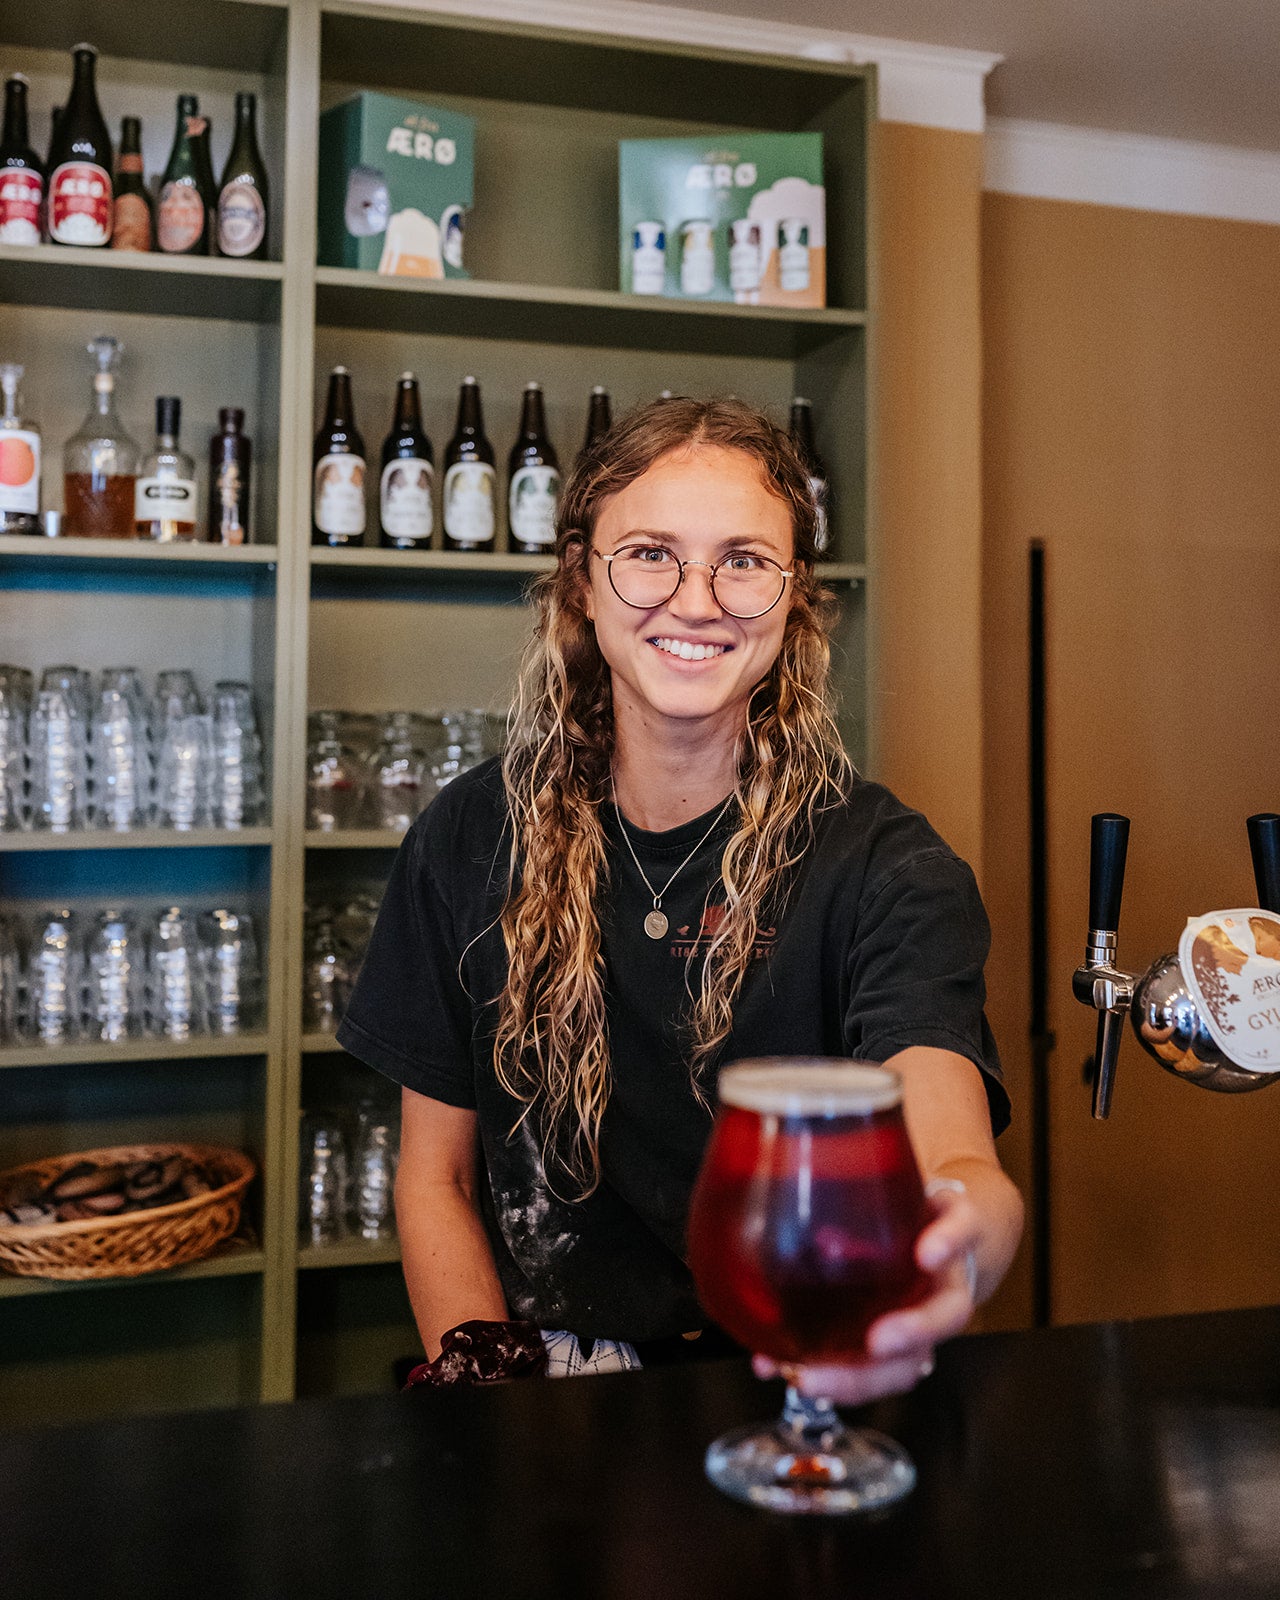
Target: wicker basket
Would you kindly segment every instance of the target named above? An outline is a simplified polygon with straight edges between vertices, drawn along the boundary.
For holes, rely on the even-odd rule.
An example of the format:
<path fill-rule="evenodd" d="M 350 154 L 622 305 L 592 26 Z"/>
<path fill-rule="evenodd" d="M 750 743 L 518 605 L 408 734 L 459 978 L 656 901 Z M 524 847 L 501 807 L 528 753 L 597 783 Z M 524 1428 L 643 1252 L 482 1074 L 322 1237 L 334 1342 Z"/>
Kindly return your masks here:
<path fill-rule="evenodd" d="M 83 1220 L 32 1225 L 0 1225 L 0 1269 L 16 1275 L 71 1280 L 136 1276 L 180 1265 L 207 1256 L 238 1227 L 244 1191 L 257 1170 L 251 1158 L 235 1148 L 209 1145 L 166 1144 L 105 1148 L 51 1158 L 0 1172 L 0 1206 L 18 1176 L 32 1175 L 44 1186 L 75 1164 L 86 1160 L 104 1164 L 161 1161 L 178 1154 L 202 1165 L 214 1187 L 208 1193 L 150 1209 Z"/>

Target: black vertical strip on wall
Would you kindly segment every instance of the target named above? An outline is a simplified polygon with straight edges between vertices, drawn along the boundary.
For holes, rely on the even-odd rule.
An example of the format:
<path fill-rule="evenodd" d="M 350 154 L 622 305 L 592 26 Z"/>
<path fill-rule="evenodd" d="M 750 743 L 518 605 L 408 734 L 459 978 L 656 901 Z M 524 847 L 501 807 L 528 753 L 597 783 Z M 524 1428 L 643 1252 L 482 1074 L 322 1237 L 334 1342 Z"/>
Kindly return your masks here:
<path fill-rule="evenodd" d="M 1033 541 L 1030 550 L 1029 595 L 1029 708 L 1030 912 L 1030 1027 L 1032 1051 L 1032 1105 L 1031 1200 L 1033 1316 L 1036 1326 L 1049 1326 L 1052 1312 L 1050 1262 L 1051 1239 L 1049 1062 L 1055 1041 L 1048 1025 L 1048 870 L 1047 861 L 1045 623 L 1045 552 L 1042 544 Z"/>

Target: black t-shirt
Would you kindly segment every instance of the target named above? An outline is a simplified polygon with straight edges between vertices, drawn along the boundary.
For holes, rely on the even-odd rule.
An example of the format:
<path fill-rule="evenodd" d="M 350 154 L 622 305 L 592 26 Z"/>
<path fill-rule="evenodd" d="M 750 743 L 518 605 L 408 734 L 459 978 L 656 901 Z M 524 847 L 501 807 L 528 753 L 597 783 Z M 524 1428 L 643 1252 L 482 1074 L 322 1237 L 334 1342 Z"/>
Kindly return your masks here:
<path fill-rule="evenodd" d="M 487 1231 L 511 1314 L 588 1337 L 645 1341 L 705 1326 L 683 1255 L 687 1205 L 711 1122 L 691 1087 L 681 1036 L 709 936 L 724 913 L 719 864 L 735 821 L 724 816 L 662 898 L 670 931 L 656 942 L 643 929 L 653 899 L 624 844 L 613 805 L 601 806 L 608 842 L 608 882 L 598 897 L 606 970 L 612 1082 L 600 1136 L 602 1181 L 585 1201 L 564 1172 L 544 1173 L 536 1125 L 496 1081 L 491 1048 L 507 963 L 498 921 L 507 891 L 510 825 L 497 761 L 455 779 L 411 829 L 396 859 L 367 956 L 338 1039 L 349 1052 L 408 1088 L 451 1105 L 476 1109 L 487 1190 L 481 1194 Z M 775 927 L 762 929 L 721 1061 L 764 1055 L 850 1056 L 880 1062 L 912 1044 L 944 1048 L 970 1059 L 982 1072 L 997 1133 L 1010 1115 L 996 1048 L 983 1012 L 989 928 L 973 875 L 920 816 L 879 785 L 857 780 L 847 801 L 822 813 Z M 711 813 L 667 832 L 651 835 L 626 824 L 644 872 L 659 890 L 713 821 Z"/>

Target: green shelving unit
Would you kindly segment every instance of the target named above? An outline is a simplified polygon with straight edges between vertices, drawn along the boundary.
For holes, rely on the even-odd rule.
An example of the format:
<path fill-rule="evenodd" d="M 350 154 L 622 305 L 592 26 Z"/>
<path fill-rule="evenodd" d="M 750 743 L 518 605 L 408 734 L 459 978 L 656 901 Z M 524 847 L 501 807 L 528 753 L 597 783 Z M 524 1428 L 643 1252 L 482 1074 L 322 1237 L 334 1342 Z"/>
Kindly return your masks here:
<path fill-rule="evenodd" d="M 119 408 L 135 438 L 146 441 L 155 394 L 182 394 L 185 438 L 199 460 L 220 406 L 244 405 L 255 458 L 253 544 L 237 549 L 0 538 L 0 656 L 35 669 L 62 659 L 84 666 L 193 667 L 204 685 L 228 676 L 253 682 L 269 751 L 270 822 L 238 833 L 0 835 L 0 910 L 24 914 L 51 898 L 142 902 L 232 894 L 254 907 L 264 934 L 266 1026 L 250 1038 L 0 1049 L 0 1166 L 60 1151 L 156 1137 L 237 1143 L 258 1161 L 241 1237 L 214 1258 L 177 1271 L 78 1287 L 0 1276 L 0 1416 L 12 1423 L 391 1388 L 393 1361 L 418 1349 L 394 1240 L 298 1244 L 298 1121 L 305 1108 L 355 1099 L 370 1075 L 328 1036 L 302 1032 L 303 911 L 308 892 L 384 880 L 398 836 L 377 830 L 308 833 L 304 805 L 307 710 L 504 706 L 528 625 L 525 586 L 551 564 L 546 557 L 309 548 L 311 443 L 330 366 L 352 369 L 357 416 L 372 452 L 388 422 L 395 375 L 417 371 L 427 429 L 439 449 L 451 430 L 459 379 L 473 372 L 483 383 L 487 431 L 502 452 L 527 379 L 544 384 L 550 433 L 568 459 L 581 436 L 590 387 L 604 382 L 619 410 L 661 391 L 741 394 L 783 413 L 794 392 L 811 396 L 833 482 L 833 546 L 825 574 L 843 602 L 834 640 L 846 741 L 864 769 L 874 770 L 875 536 L 869 513 L 874 314 L 869 175 L 874 116 L 874 69 L 667 46 L 343 0 L 207 0 L 175 29 L 168 0 L 43 0 L 38 7 L 0 0 L 6 67 L 30 76 L 37 146 L 69 73 L 68 47 L 85 36 L 100 47 L 99 91 L 109 123 L 140 113 L 149 173 L 163 165 L 177 92 L 196 92 L 213 123 L 215 164 L 230 134 L 234 92 L 255 90 L 272 190 L 272 260 L 257 263 L 0 246 L 0 354 L 27 365 L 26 406 L 44 430 L 46 504 L 58 505 L 60 444 L 78 427 L 88 398 L 87 338 L 110 331 L 126 342 Z M 617 291 L 616 140 L 761 128 L 823 131 L 827 148 L 829 308 L 804 313 L 625 296 Z M 315 266 L 316 134 L 319 111 L 360 88 L 406 93 L 477 117 L 477 208 L 467 230 L 468 279 L 434 284 Z"/>

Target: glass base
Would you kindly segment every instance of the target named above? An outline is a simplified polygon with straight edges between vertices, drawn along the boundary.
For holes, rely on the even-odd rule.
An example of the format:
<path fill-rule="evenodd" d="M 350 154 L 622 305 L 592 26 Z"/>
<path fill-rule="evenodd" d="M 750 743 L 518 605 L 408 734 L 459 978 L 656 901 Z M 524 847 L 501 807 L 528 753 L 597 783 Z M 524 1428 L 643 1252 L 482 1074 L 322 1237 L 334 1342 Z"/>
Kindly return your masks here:
<path fill-rule="evenodd" d="M 868 1514 L 887 1510 L 906 1497 L 915 1486 L 917 1471 L 907 1451 L 887 1436 L 868 1430 L 846 1430 L 828 1401 L 806 1399 L 789 1388 L 783 1418 L 771 1427 L 735 1429 L 710 1445 L 704 1461 L 708 1478 L 723 1492 L 746 1503 L 789 1514 L 818 1515 Z"/>

